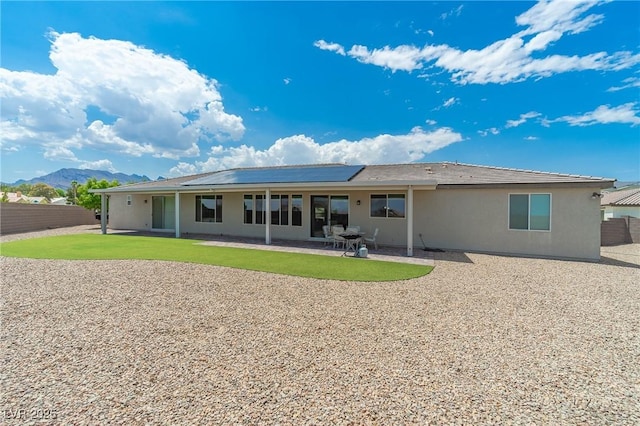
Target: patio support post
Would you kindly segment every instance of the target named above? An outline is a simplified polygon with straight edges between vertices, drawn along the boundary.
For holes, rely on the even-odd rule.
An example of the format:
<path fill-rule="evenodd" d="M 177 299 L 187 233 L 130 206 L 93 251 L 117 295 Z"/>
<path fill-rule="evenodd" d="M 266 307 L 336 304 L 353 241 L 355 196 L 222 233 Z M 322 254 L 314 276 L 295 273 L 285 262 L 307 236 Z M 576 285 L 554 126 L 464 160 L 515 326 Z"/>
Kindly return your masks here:
<path fill-rule="evenodd" d="M 413 254 L 413 208 L 413 187 L 409 184 L 407 195 L 407 256 L 412 258 Z"/>
<path fill-rule="evenodd" d="M 265 207 L 266 211 L 265 220 L 265 244 L 270 245 L 271 243 L 270 227 L 271 221 L 271 207 L 270 203 L 271 197 L 271 192 L 269 188 L 267 188 L 265 194 Z"/>
<path fill-rule="evenodd" d="M 101 193 L 101 206 L 100 215 L 101 227 L 101 231 L 102 235 L 107 233 L 107 218 L 108 214 L 107 207 L 107 196 L 105 193 Z"/>
<path fill-rule="evenodd" d="M 181 235 L 180 230 L 180 194 L 177 190 L 175 193 L 175 237 L 179 239 Z"/>

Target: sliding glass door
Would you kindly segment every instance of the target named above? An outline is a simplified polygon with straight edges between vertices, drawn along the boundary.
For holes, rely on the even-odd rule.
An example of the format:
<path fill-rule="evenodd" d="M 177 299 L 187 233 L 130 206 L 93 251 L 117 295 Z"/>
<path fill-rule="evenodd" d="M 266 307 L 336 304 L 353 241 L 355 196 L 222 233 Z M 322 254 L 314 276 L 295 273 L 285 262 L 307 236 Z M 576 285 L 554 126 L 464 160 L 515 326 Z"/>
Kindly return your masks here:
<path fill-rule="evenodd" d="M 325 225 L 341 225 L 345 227 L 349 224 L 349 197 L 341 195 L 311 195 L 311 237 L 324 237 L 322 227 Z"/>
<path fill-rule="evenodd" d="M 175 196 L 152 196 L 152 229 L 175 229 Z"/>

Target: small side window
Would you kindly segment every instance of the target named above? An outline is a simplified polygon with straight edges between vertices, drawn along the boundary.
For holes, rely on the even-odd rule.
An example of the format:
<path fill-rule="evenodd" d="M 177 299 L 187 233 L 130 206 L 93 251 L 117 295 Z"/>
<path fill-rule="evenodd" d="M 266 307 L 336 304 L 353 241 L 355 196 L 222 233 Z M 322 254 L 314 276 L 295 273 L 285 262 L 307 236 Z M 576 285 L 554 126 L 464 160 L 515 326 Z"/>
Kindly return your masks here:
<path fill-rule="evenodd" d="M 129 206 L 133 205 L 132 204 L 132 197 L 131 195 L 127 195 L 126 201 L 126 205 Z"/>

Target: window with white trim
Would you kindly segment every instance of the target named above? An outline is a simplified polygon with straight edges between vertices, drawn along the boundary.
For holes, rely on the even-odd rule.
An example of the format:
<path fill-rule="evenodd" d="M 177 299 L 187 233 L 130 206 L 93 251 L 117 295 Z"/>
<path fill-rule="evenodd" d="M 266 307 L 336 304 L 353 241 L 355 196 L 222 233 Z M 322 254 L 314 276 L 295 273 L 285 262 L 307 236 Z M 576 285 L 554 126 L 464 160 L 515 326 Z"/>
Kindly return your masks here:
<path fill-rule="evenodd" d="M 371 194 L 370 199 L 370 216 L 373 218 L 405 218 L 406 214 L 405 194 Z"/>
<path fill-rule="evenodd" d="M 551 223 L 551 194 L 544 193 L 538 194 L 509 194 L 509 230 L 532 230 L 549 231 Z"/>
<path fill-rule="evenodd" d="M 195 221 L 198 222 L 222 223 L 222 195 L 196 195 L 196 201 L 195 212 L 196 216 Z"/>

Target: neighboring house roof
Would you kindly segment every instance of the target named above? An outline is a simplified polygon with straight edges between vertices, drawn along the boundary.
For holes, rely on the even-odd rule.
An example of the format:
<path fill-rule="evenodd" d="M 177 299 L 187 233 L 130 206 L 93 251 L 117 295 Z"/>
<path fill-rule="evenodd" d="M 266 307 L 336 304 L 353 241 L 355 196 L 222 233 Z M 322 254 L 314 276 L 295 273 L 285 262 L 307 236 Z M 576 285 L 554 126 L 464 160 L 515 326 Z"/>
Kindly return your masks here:
<path fill-rule="evenodd" d="M 601 199 L 601 206 L 640 206 L 640 188 L 634 188 L 632 189 L 622 190 L 603 193 L 603 197 Z"/>
<path fill-rule="evenodd" d="M 444 162 L 439 163 L 420 163 L 385 165 L 355 166 L 337 164 L 243 168 L 219 171 L 158 181 L 138 183 L 105 189 L 91 190 L 98 193 L 187 190 L 205 187 L 217 188 L 256 185 L 268 185 L 273 183 L 286 184 L 316 185 L 324 183 L 354 187 L 363 186 L 370 187 L 386 184 L 398 184 L 425 185 L 434 187 L 489 187 L 519 185 L 533 185 L 587 186 L 604 189 L 612 186 L 616 179 L 494 167 Z"/>
<path fill-rule="evenodd" d="M 34 204 L 47 203 L 46 197 L 31 197 L 24 195 L 20 192 L 7 192 L 7 196 L 8 202 L 13 203 L 25 203 Z M 4 192 L 0 192 L 0 198 L 4 196 Z"/>
<path fill-rule="evenodd" d="M 67 205 L 68 202 L 66 197 L 57 197 L 59 198 L 54 198 L 50 200 L 50 204 L 55 205 Z"/>

